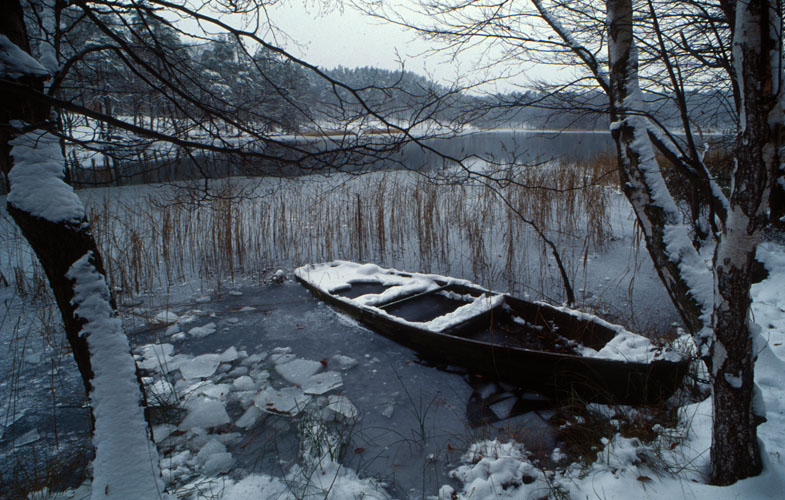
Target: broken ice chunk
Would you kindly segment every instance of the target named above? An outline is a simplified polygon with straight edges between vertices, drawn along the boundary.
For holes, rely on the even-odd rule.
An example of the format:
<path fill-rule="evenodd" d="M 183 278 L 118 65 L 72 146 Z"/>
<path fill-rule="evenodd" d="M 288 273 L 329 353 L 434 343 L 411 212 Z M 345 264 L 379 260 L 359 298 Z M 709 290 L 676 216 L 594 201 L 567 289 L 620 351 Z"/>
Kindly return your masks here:
<path fill-rule="evenodd" d="M 228 472 L 234 462 L 231 453 L 228 453 L 225 445 L 215 439 L 212 439 L 202 447 L 196 457 L 199 464 L 202 465 L 203 473 L 209 476 L 214 476 L 223 473 Z"/>
<path fill-rule="evenodd" d="M 347 418 L 354 419 L 359 416 L 359 411 L 347 397 L 340 395 L 332 395 L 328 397 L 327 408 L 336 414 Z"/>
<path fill-rule="evenodd" d="M 176 426 L 169 424 L 160 424 L 153 427 L 153 435 L 156 443 L 160 443 L 173 433 L 177 428 Z"/>
<path fill-rule="evenodd" d="M 179 316 L 171 311 L 162 311 L 152 318 L 150 321 L 151 324 L 163 325 L 167 325 L 175 323 L 179 320 Z"/>
<path fill-rule="evenodd" d="M 285 363 L 276 364 L 275 369 L 286 381 L 293 384 L 303 386 L 315 374 L 322 368 L 322 364 L 317 361 L 302 359 L 295 359 Z"/>
<path fill-rule="evenodd" d="M 221 355 L 220 360 L 225 363 L 230 363 L 234 361 L 238 358 L 238 352 L 234 346 L 230 346 L 229 348 L 224 351 Z"/>
<path fill-rule="evenodd" d="M 216 323 L 210 322 L 200 327 L 196 327 L 189 330 L 188 333 L 191 337 L 202 338 L 208 336 L 216 332 Z"/>
<path fill-rule="evenodd" d="M 341 370 L 346 370 L 350 369 L 358 364 L 358 363 L 355 359 L 344 355 L 338 354 L 333 356 L 332 360 L 336 362 Z"/>
<path fill-rule="evenodd" d="M 491 410 L 498 418 L 503 420 L 509 417 L 514 406 L 516 404 L 517 398 L 511 396 L 495 403 L 489 406 Z"/>
<path fill-rule="evenodd" d="M 214 374 L 220 363 L 220 355 L 216 354 L 204 354 L 184 362 L 179 367 L 182 375 L 185 379 L 206 378 Z"/>
<path fill-rule="evenodd" d="M 168 363 L 170 363 L 173 358 L 172 354 L 174 350 L 174 346 L 171 344 L 165 343 L 163 344 L 149 344 L 144 346 L 140 349 L 143 359 L 138 365 L 140 369 L 160 371 L 161 367 L 166 367 Z"/>
<path fill-rule="evenodd" d="M 256 384 L 251 377 L 246 375 L 242 375 L 233 381 L 232 385 L 236 391 L 250 391 L 256 389 Z"/>
<path fill-rule="evenodd" d="M 201 396 L 189 400 L 185 405 L 188 410 L 188 414 L 178 428 L 183 431 L 196 428 L 206 428 L 219 426 L 231 422 L 223 404 L 219 401 Z"/>
<path fill-rule="evenodd" d="M 300 388 L 294 387 L 289 387 L 278 390 L 268 387 L 257 396 L 254 400 L 254 404 L 264 411 L 291 416 L 296 416 L 310 402 L 311 397 L 305 394 Z"/>
<path fill-rule="evenodd" d="M 149 399 L 154 402 L 160 404 L 168 403 L 170 404 L 176 402 L 178 398 L 175 389 L 170 382 L 162 379 L 146 386 L 149 395 Z"/>
<path fill-rule="evenodd" d="M 28 432 L 19 438 L 14 441 L 14 447 L 17 448 L 40 440 L 40 436 L 37 429 L 33 429 Z"/>
<path fill-rule="evenodd" d="M 260 408 L 254 405 L 250 405 L 244 413 L 234 424 L 239 427 L 244 429 L 248 429 L 254 426 L 263 412 Z"/>
<path fill-rule="evenodd" d="M 23 358 L 26 363 L 32 364 L 36 364 L 40 362 L 41 358 L 41 354 L 40 352 L 37 352 L 33 353 L 26 353 Z"/>
<path fill-rule="evenodd" d="M 191 388 L 191 395 L 203 395 L 213 399 L 223 399 L 229 391 L 229 384 L 215 384 L 211 382 L 205 382 L 197 385 Z"/>
<path fill-rule="evenodd" d="M 248 366 L 257 364 L 266 359 L 267 355 L 266 353 L 257 353 L 252 355 L 251 355 L 242 360 L 241 365 Z"/>
<path fill-rule="evenodd" d="M 287 363 L 297 358 L 295 354 L 272 354 L 270 357 L 271 361 L 275 364 Z"/>
<path fill-rule="evenodd" d="M 339 372 L 329 371 L 328 372 L 318 373 L 312 376 L 302 387 L 306 394 L 320 395 L 343 386 L 341 374 Z"/>

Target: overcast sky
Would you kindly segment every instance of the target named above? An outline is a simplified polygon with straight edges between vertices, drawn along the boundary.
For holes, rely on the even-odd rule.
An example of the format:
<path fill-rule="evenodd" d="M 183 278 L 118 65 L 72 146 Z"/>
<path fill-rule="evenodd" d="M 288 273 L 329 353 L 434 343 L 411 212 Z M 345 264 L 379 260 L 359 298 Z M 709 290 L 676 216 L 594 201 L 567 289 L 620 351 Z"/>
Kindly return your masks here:
<path fill-rule="evenodd" d="M 371 66 L 389 69 L 399 69 L 402 60 L 406 69 L 422 74 L 439 72 L 439 78 L 452 78 L 455 72 L 446 64 L 438 64 L 439 58 L 426 58 L 420 55 L 430 47 L 412 32 L 368 16 L 348 6 L 341 9 L 333 7 L 326 11 L 318 5 L 306 5 L 304 0 L 294 0 L 268 9 L 270 19 L 286 36 L 276 36 L 277 40 L 270 40 L 266 32 L 265 38 L 282 46 L 293 54 L 322 67 L 331 68 L 341 65 L 346 67 Z"/>
<path fill-rule="evenodd" d="M 482 63 L 482 56 L 477 52 L 462 55 L 456 59 L 451 59 L 447 53 L 427 56 L 428 49 L 434 47 L 433 42 L 427 42 L 409 30 L 371 17 L 361 13 L 349 6 L 339 9 L 333 6 L 324 11 L 318 3 L 308 5 L 305 0 L 292 0 L 269 8 L 268 13 L 272 23 L 288 36 L 276 36 L 273 41 L 268 33 L 263 33 L 265 38 L 313 64 L 327 68 L 332 68 L 341 65 L 347 67 L 370 66 L 388 69 L 399 69 L 402 61 L 407 70 L 431 77 L 440 83 L 448 85 L 460 77 L 475 79 L 483 79 L 483 74 L 475 68 Z M 504 83 L 500 89 L 507 90 L 513 87 L 511 83 Z M 511 81 L 520 84 L 526 83 L 521 77 Z M 401 0 L 413 4 L 415 0 Z"/>

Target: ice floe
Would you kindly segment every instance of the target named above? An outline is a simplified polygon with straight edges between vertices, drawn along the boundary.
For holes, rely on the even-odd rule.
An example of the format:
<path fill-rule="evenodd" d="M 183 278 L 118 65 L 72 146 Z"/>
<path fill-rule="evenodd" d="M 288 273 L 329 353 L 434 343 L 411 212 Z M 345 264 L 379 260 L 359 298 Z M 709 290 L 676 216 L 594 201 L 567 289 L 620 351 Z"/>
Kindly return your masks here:
<path fill-rule="evenodd" d="M 229 423 L 230 419 L 226 411 L 224 404 L 219 401 L 207 397 L 199 396 L 186 401 L 185 406 L 188 410 L 187 416 L 179 426 L 179 430 L 188 430 L 194 428 L 207 428 L 220 426 Z"/>
<path fill-rule="evenodd" d="M 179 368 L 183 377 L 186 379 L 207 378 L 214 374 L 220 364 L 220 355 L 216 354 L 203 354 L 180 364 Z"/>
<path fill-rule="evenodd" d="M 188 333 L 191 337 L 202 338 L 211 335 L 215 332 L 217 328 L 215 323 L 211 322 L 199 327 L 195 327 L 189 330 Z"/>
<path fill-rule="evenodd" d="M 266 387 L 254 400 L 254 404 L 265 412 L 281 414 L 291 416 L 295 416 L 306 407 L 311 400 L 311 396 L 305 394 L 302 389 L 295 387 L 288 387 L 277 390 L 271 387 Z"/>
<path fill-rule="evenodd" d="M 312 376 L 324 367 L 320 362 L 303 359 L 294 359 L 288 362 L 276 364 L 275 369 L 287 382 L 297 385 L 302 386 L 310 380 Z"/>

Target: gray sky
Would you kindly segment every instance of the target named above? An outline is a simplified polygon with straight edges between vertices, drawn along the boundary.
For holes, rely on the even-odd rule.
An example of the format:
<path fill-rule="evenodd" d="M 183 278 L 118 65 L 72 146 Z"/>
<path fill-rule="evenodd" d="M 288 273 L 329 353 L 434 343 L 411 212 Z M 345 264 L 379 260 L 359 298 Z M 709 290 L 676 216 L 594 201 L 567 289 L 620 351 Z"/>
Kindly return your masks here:
<path fill-rule="evenodd" d="M 272 22 L 285 36 L 275 36 L 274 40 L 264 31 L 264 37 L 309 62 L 327 68 L 332 68 L 339 65 L 347 67 L 370 66 L 388 69 L 399 69 L 402 60 L 407 70 L 431 77 L 440 83 L 450 84 L 460 77 L 478 80 L 486 76 L 477 68 L 478 62 L 482 65 L 483 55 L 476 51 L 467 53 L 453 60 L 448 53 L 424 55 L 435 45 L 420 38 L 413 32 L 368 16 L 348 6 L 341 9 L 334 7 L 322 11 L 320 4 L 306 3 L 308 0 L 294 0 L 268 8 L 268 14 Z M 511 90 L 512 82 L 499 85 L 500 90 Z M 520 84 L 526 83 L 521 77 L 511 81 Z M 486 90 L 494 90 L 494 86 L 486 86 Z M 413 0 L 401 0 L 413 4 Z"/>
<path fill-rule="evenodd" d="M 401 28 L 367 16 L 348 6 L 340 10 L 334 7 L 325 12 L 320 11 L 319 5 L 306 5 L 304 0 L 296 0 L 269 8 L 268 13 L 271 20 L 286 36 L 277 36 L 275 41 L 289 51 L 313 64 L 329 68 L 340 65 L 348 67 L 371 66 L 392 69 L 400 69 L 400 61 L 405 61 L 405 68 L 422 74 L 438 72 L 441 79 L 454 77 L 454 70 L 446 64 L 438 64 L 440 58 L 426 58 L 421 55 L 429 46 L 413 33 Z M 264 37 L 269 40 L 266 32 Z"/>
<path fill-rule="evenodd" d="M 472 48 L 455 56 L 445 51 L 434 54 L 435 42 L 425 40 L 412 31 L 363 13 L 348 5 L 341 8 L 341 0 L 281 0 L 266 7 L 266 15 L 275 30 L 265 27 L 257 31 L 265 40 L 312 64 L 329 69 L 340 65 L 349 68 L 368 66 L 393 70 L 400 69 L 402 62 L 405 69 L 428 77 L 437 82 L 448 86 L 456 84 L 464 87 L 482 81 L 487 82 L 496 77 L 503 71 L 517 75 L 505 81 L 493 81 L 473 90 L 488 92 L 508 92 L 519 86 L 527 86 L 530 82 L 523 74 L 537 78 L 564 79 L 564 69 L 551 66 L 526 66 L 516 62 L 506 67 L 492 66 L 490 70 L 483 69 L 500 59 L 492 53 L 486 53 L 484 49 Z M 381 0 L 386 7 L 395 4 L 400 5 L 408 18 L 427 26 L 429 18 L 415 12 L 419 0 Z M 238 27 L 249 28 L 241 16 L 223 16 L 211 10 L 209 3 L 202 3 L 207 14 L 216 15 Z M 192 29 L 200 31 L 195 24 Z"/>

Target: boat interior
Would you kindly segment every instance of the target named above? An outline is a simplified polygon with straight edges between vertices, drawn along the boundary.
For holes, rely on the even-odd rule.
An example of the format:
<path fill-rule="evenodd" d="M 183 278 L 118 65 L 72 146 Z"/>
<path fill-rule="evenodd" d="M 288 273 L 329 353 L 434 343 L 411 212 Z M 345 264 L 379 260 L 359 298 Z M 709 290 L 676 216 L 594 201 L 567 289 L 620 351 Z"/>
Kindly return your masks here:
<path fill-rule="evenodd" d="M 615 335 L 613 331 L 596 322 L 583 320 L 543 305 L 506 296 L 505 304 L 468 321 L 445 333 L 487 343 L 531 350 L 540 350 L 565 354 L 577 354 L 576 347 L 581 345 L 599 350 Z M 424 323 L 449 313 L 466 304 L 485 293 L 492 293 L 480 288 L 437 281 L 438 287 L 421 293 L 413 293 L 375 306 L 394 316 L 399 317 L 407 321 Z M 351 281 L 348 286 L 333 292 L 337 296 L 352 299 L 365 295 L 382 293 L 393 286 L 374 281 Z"/>

